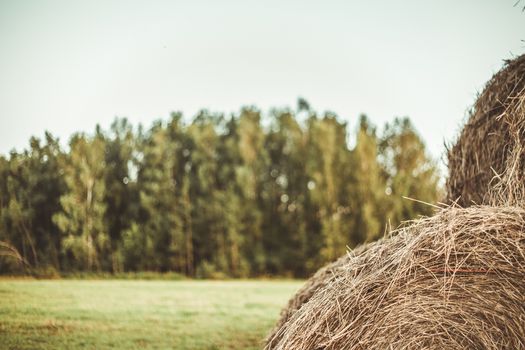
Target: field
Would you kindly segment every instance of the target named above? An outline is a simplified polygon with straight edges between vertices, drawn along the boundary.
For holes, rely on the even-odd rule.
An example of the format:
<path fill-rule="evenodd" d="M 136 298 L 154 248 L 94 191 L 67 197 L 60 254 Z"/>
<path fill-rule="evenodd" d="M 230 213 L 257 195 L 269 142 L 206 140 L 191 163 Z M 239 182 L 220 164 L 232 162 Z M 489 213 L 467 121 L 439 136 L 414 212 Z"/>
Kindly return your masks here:
<path fill-rule="evenodd" d="M 261 348 L 261 341 L 277 318 L 281 308 L 302 283 L 298 281 L 146 281 L 98 280 L 0 280 L 0 349 L 107 349 L 111 348 L 134 349 L 255 349 Z"/>

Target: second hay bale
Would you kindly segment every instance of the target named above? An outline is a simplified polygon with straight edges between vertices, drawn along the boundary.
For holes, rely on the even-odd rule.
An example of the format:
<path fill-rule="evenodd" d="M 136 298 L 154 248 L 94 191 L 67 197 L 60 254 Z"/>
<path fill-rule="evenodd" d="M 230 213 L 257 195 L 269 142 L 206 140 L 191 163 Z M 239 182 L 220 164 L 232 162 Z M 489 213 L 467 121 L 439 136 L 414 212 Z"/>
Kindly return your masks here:
<path fill-rule="evenodd" d="M 449 177 L 446 184 L 448 202 L 455 202 L 464 207 L 476 204 L 501 205 L 499 204 L 518 205 L 525 202 L 525 157 L 524 153 L 525 141 L 525 54 L 512 60 L 506 61 L 504 68 L 494 75 L 488 83 L 474 105 L 469 118 L 462 130 L 456 143 L 448 152 Z"/>

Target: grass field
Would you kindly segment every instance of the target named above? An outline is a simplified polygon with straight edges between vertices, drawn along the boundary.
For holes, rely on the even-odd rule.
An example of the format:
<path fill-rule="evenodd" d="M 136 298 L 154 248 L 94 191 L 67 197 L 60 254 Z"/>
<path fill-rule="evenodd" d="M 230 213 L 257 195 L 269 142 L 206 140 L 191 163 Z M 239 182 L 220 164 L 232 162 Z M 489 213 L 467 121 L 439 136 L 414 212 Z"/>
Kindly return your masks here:
<path fill-rule="evenodd" d="M 301 283 L 297 281 L 168 281 L 74 280 L 0 280 L 0 349 L 106 349 L 110 348 L 135 349 L 261 349 L 261 341 L 278 316 L 280 309 Z"/>

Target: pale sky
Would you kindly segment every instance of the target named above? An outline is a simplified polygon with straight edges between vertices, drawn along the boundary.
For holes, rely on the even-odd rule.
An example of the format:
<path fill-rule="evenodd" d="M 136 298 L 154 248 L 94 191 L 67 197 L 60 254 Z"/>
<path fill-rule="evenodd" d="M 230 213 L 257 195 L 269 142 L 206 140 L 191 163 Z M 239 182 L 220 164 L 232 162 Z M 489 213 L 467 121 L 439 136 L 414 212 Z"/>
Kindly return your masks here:
<path fill-rule="evenodd" d="M 444 142 L 453 140 L 465 118 L 466 111 L 485 82 L 502 66 L 503 60 L 525 53 L 525 14 L 522 3 L 515 7 L 516 0 L 310 1 L 271 0 L 261 1 L 96 1 L 0 0 L 0 154 L 6 154 L 13 148 L 20 150 L 27 146 L 30 135 L 42 137 L 46 129 L 66 143 L 75 131 L 92 132 L 97 123 L 107 129 L 115 116 L 126 117 L 136 125 L 141 122 L 148 128 L 154 119 L 167 119 L 171 111 L 182 111 L 188 118 L 204 107 L 214 112 L 236 113 L 244 105 L 255 105 L 265 111 L 272 107 L 295 107 L 298 96 L 305 97 L 316 111 L 331 110 L 348 122 L 353 131 L 361 113 L 366 113 L 375 124 L 381 125 L 397 116 L 409 116 L 424 139 L 431 154 L 438 159 L 444 152 Z"/>

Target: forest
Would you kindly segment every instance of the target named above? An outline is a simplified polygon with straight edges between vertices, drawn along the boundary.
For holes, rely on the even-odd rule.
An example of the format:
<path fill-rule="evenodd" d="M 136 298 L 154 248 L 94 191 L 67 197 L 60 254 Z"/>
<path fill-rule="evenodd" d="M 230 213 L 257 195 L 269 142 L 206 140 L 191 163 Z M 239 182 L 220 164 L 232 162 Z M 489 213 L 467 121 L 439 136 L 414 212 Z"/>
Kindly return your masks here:
<path fill-rule="evenodd" d="M 422 140 L 408 118 L 396 118 L 379 129 L 364 115 L 347 122 L 330 112 L 316 113 L 304 99 L 299 99 L 296 108 L 274 109 L 265 114 L 255 107 L 246 107 L 231 115 L 201 111 L 195 117 L 186 119 L 181 113 L 172 113 L 166 121 L 159 120 L 148 128 L 133 125 L 124 118 L 115 119 L 108 131 L 97 126 L 93 133 L 75 133 L 65 148 L 49 131 L 43 140 L 32 137 L 27 149 L 0 157 L 0 274 L 96 272 L 114 273 L 139 271 L 172 272 L 191 277 L 210 278 L 278 276 L 305 277 L 357 245 L 380 238 L 388 227 L 395 227 L 404 221 L 433 213 L 429 204 L 441 199 L 440 176 L 436 162 L 426 151 Z"/>

